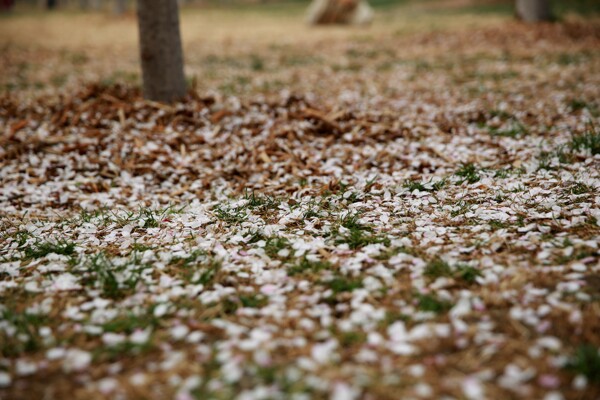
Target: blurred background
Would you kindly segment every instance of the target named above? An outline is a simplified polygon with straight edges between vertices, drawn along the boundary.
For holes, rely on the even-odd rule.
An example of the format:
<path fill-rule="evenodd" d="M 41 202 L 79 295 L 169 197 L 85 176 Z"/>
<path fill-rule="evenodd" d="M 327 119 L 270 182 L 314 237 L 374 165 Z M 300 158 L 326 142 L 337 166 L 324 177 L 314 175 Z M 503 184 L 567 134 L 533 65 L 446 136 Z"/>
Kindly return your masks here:
<path fill-rule="evenodd" d="M 5 8 L 13 7 L 15 11 L 23 12 L 46 9 L 78 10 L 120 13 L 133 9 L 136 1 L 128 0 L 1 0 Z M 441 10 L 445 9 L 467 8 L 473 12 L 512 13 L 514 2 L 509 0 L 373 0 L 368 3 L 379 8 L 392 7 L 409 3 L 418 4 L 427 4 Z M 288 9 L 305 6 L 310 2 L 306 0 L 178 0 L 180 7 L 261 7 Z M 587 14 L 591 11 L 597 13 L 600 9 L 600 2 L 593 0 L 553 0 L 553 6 L 557 12 L 562 13 L 570 12 Z"/>
<path fill-rule="evenodd" d="M 523 57 L 537 57 L 541 60 L 556 60 L 575 67 L 582 62 L 597 61 L 594 50 L 599 30 L 600 0 L 554 0 L 551 9 L 559 22 L 534 26 L 516 21 L 513 0 L 370 0 L 375 16 L 368 26 L 331 25 L 314 27 L 305 22 L 310 1 L 303 0 L 179 0 L 186 75 L 190 85 L 205 93 L 227 96 L 277 92 L 284 90 L 319 93 L 323 79 L 340 81 L 326 90 L 342 91 L 346 89 L 395 91 L 401 90 L 403 81 L 442 72 L 475 91 L 482 91 L 481 77 L 487 74 L 499 79 L 485 79 L 484 86 L 521 78 L 510 65 Z M 80 86 L 82 82 L 136 85 L 140 82 L 137 29 L 134 0 L 0 0 L 4 6 L 0 18 L 0 90 L 24 96 Z M 368 88 L 376 84 L 386 87 Z"/>

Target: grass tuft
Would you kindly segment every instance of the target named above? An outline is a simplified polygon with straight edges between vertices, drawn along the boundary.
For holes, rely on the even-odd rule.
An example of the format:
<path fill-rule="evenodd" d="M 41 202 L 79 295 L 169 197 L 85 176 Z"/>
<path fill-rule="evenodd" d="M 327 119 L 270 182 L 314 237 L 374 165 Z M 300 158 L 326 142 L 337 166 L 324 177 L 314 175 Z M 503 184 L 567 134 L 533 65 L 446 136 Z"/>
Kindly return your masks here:
<path fill-rule="evenodd" d="M 432 312 L 438 314 L 443 313 L 451 309 L 452 305 L 448 302 L 439 299 L 433 295 L 427 294 L 418 294 L 417 297 L 419 310 L 426 312 Z"/>
<path fill-rule="evenodd" d="M 311 261 L 304 257 L 296 264 L 288 268 L 288 275 L 292 276 L 297 275 L 304 274 L 317 273 L 324 270 L 329 270 L 332 268 L 332 264 L 326 261 Z"/>
<path fill-rule="evenodd" d="M 448 276 L 452 276 L 452 270 L 449 264 L 439 258 L 434 260 L 427 264 L 424 271 L 424 275 L 434 279 L 439 277 Z"/>
<path fill-rule="evenodd" d="M 338 294 L 345 292 L 350 292 L 354 290 L 362 287 L 362 280 L 348 277 L 341 275 L 336 275 L 333 279 L 325 282 L 322 282 L 333 292 L 332 297 L 334 297 Z"/>
<path fill-rule="evenodd" d="M 48 321 L 46 317 L 41 315 L 28 313 L 27 311 L 18 312 L 16 309 L 6 308 L 0 312 L 0 354 L 5 357 L 12 357 L 36 351 L 42 348 L 42 339 L 38 330 Z"/>
<path fill-rule="evenodd" d="M 23 247 L 22 250 L 24 254 L 24 259 L 36 259 L 44 257 L 50 254 L 56 254 L 70 256 L 74 254 L 76 245 L 75 243 L 64 240 L 59 240 L 55 242 L 37 242 L 31 245 Z"/>
<path fill-rule="evenodd" d="M 567 365 L 567 368 L 575 373 L 585 376 L 590 381 L 596 383 L 600 383 L 600 356 L 599 349 L 590 344 L 585 344 L 580 346 L 576 349 L 575 353 Z"/>
<path fill-rule="evenodd" d="M 571 150 L 576 151 L 583 151 L 591 153 L 592 156 L 600 154 L 600 132 L 597 131 L 594 125 L 590 125 L 589 129 L 583 134 L 574 136 L 571 140 L 570 145 Z"/>
<path fill-rule="evenodd" d="M 452 268 L 447 262 L 437 258 L 427 264 L 424 271 L 424 275 L 432 279 L 436 279 L 440 277 L 451 277 L 469 284 L 475 283 L 478 276 L 481 276 L 481 272 L 477 268 L 463 264 L 458 264 Z"/>
<path fill-rule="evenodd" d="M 423 182 L 407 180 L 404 182 L 403 187 L 407 189 L 412 192 L 415 190 L 422 192 L 435 192 L 443 188 L 447 183 L 445 179 L 434 182 L 432 181 L 427 182 Z"/>
<path fill-rule="evenodd" d="M 459 185 L 465 183 L 463 182 L 467 182 L 470 184 L 476 183 L 481 179 L 478 173 L 478 169 L 475 165 L 471 163 L 467 163 L 462 165 L 455 173 L 455 175 L 461 178 L 458 182 Z"/>

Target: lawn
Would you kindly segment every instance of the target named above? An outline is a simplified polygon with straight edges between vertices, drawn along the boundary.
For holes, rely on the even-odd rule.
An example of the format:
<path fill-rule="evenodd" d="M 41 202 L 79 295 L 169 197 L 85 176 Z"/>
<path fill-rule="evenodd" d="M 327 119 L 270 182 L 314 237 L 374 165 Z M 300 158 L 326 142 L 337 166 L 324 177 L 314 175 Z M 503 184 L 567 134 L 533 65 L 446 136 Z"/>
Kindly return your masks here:
<path fill-rule="evenodd" d="M 529 25 L 514 21 L 509 8 L 493 1 L 474 7 L 467 1 L 378 2 L 372 27 L 307 27 L 303 21 L 304 2 L 237 7 L 189 7 L 182 10 L 182 34 L 190 91 L 185 101 L 168 106 L 141 98 L 135 17 L 65 11 L 50 14 L 19 9 L 14 15 L 0 17 L 0 399 L 59 398 L 214 399 L 597 399 L 600 393 L 600 20 L 562 9 L 558 23 Z"/>

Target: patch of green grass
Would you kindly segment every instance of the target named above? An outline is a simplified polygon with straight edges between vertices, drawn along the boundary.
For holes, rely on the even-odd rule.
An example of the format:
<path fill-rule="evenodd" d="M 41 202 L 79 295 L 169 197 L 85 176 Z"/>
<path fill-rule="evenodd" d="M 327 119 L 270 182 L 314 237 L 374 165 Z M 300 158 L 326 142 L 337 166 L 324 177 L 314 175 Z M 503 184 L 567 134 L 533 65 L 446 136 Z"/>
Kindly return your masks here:
<path fill-rule="evenodd" d="M 573 154 L 567 150 L 566 150 L 564 146 L 560 146 L 549 152 L 545 151 L 541 152 L 538 158 L 538 170 L 544 169 L 547 170 L 552 170 L 557 168 L 562 164 L 566 164 L 574 162 L 575 158 Z M 558 166 L 555 166 L 554 162 L 556 159 L 558 162 Z"/>
<path fill-rule="evenodd" d="M 17 243 L 18 247 L 22 247 L 27 243 L 28 239 L 32 238 L 33 236 L 30 232 L 23 230 L 18 230 L 13 235 Z"/>
<path fill-rule="evenodd" d="M 250 194 L 247 190 L 244 195 L 244 199 L 247 200 L 246 206 L 251 209 L 257 209 L 260 211 L 267 211 L 276 210 L 281 203 L 280 201 L 270 196 L 258 194 L 258 196 L 253 190 Z"/>
<path fill-rule="evenodd" d="M 149 228 L 154 228 L 158 227 L 160 223 L 160 219 L 158 218 L 157 217 L 153 211 L 147 208 L 140 208 L 139 213 L 138 220 L 144 221 L 142 225 L 141 223 L 141 227 L 146 229 Z"/>
<path fill-rule="evenodd" d="M 370 191 L 370 190 L 375 184 L 377 182 L 378 176 L 374 176 L 374 177 L 368 180 L 365 184 L 365 186 L 363 190 L 365 193 Z"/>
<path fill-rule="evenodd" d="M 361 71 L 364 67 L 364 65 L 358 62 L 354 61 L 355 62 L 350 62 L 346 64 L 333 64 L 331 67 L 333 71 L 338 72 L 346 71 L 351 72 L 357 72 Z"/>
<path fill-rule="evenodd" d="M 501 72 L 493 71 L 486 71 L 477 70 L 469 72 L 465 74 L 461 74 L 457 82 L 458 83 L 466 81 L 476 80 L 482 83 L 486 81 L 498 82 L 502 81 L 516 78 L 520 76 L 518 72 L 514 70 L 500 71 Z"/>
<path fill-rule="evenodd" d="M 360 230 L 355 230 L 350 230 L 350 233 L 336 240 L 336 244 L 340 244 L 344 243 L 348 245 L 350 249 L 358 249 L 371 244 L 382 244 L 386 246 L 389 246 L 391 242 L 387 237 L 381 235 L 367 234 Z"/>
<path fill-rule="evenodd" d="M 132 251 L 138 253 L 142 253 L 148 250 L 152 250 L 155 249 L 151 246 L 144 244 L 136 242 L 134 242 L 131 246 Z"/>
<path fill-rule="evenodd" d="M 428 277 L 433 279 L 444 276 L 452 276 L 452 269 L 449 264 L 442 260 L 437 258 L 427 264 L 424 271 L 424 275 Z"/>
<path fill-rule="evenodd" d="M 520 184 L 514 187 L 514 188 L 509 191 L 512 193 L 521 193 L 525 191 L 525 186 L 522 184 Z"/>
<path fill-rule="evenodd" d="M 5 357 L 14 357 L 22 354 L 36 351 L 42 348 L 42 339 L 38 330 L 47 323 L 47 317 L 41 315 L 28 313 L 27 311 L 18 311 L 14 308 L 0 308 L 0 323 L 5 326 L 0 327 L 0 354 Z"/>
<path fill-rule="evenodd" d="M 480 179 L 478 172 L 478 168 L 474 164 L 470 163 L 465 163 L 467 164 L 462 164 L 460 168 L 455 172 L 455 175 L 461 178 L 458 182 L 459 185 L 465 183 L 463 182 L 467 182 L 470 184 L 477 183 Z"/>
<path fill-rule="evenodd" d="M 341 275 L 336 275 L 334 278 L 328 281 L 322 282 L 324 284 L 333 291 L 332 297 L 334 297 L 338 294 L 345 292 L 350 292 L 354 290 L 362 287 L 362 280 L 348 277 Z"/>
<path fill-rule="evenodd" d="M 213 208 L 214 215 L 219 219 L 227 223 L 235 224 L 239 224 L 247 220 L 248 216 L 244 208 L 237 207 L 233 208 L 228 208 L 222 205 L 218 205 Z"/>
<path fill-rule="evenodd" d="M 103 208 L 90 211 L 85 209 L 81 209 L 79 213 L 79 218 L 82 223 L 93 223 L 97 219 L 101 219 L 103 227 L 107 225 L 111 222 L 111 219 L 107 209 Z"/>
<path fill-rule="evenodd" d="M 342 218 L 340 222 L 340 225 L 349 230 L 371 231 L 373 229 L 359 222 L 360 216 L 357 214 L 348 214 Z"/>
<path fill-rule="evenodd" d="M 263 71 L 265 68 L 265 63 L 263 59 L 259 56 L 253 53 L 250 57 L 250 68 L 254 71 L 258 72 L 259 71 Z"/>
<path fill-rule="evenodd" d="M 556 264 L 563 265 L 567 264 L 575 260 L 581 260 L 588 257 L 593 257 L 596 255 L 596 251 L 592 248 L 588 247 L 576 247 L 573 251 L 569 256 L 562 254 L 558 255 L 555 260 Z M 567 242 L 563 242 L 564 247 L 572 246 L 570 240 Z"/>
<path fill-rule="evenodd" d="M 423 182 L 407 180 L 404 182 L 403 187 L 407 189 L 412 192 L 412 191 L 417 190 L 421 192 L 433 192 L 437 191 L 441 189 L 446 185 L 447 181 L 445 180 L 440 180 L 435 182 L 431 181 L 427 182 Z"/>
<path fill-rule="evenodd" d="M 594 188 L 581 182 L 575 182 L 569 189 L 570 194 L 580 195 L 589 193 L 593 193 L 594 189 Z"/>
<path fill-rule="evenodd" d="M 390 240 L 386 236 L 374 234 L 372 228 L 359 222 L 360 218 L 358 214 L 349 214 L 340 219 L 340 226 L 347 229 L 347 232 L 341 234 L 339 228 L 334 228 L 333 233 L 336 237 L 335 244 L 348 244 L 350 249 L 356 249 L 361 248 L 370 244 L 382 244 L 386 246 L 390 246 Z"/>
<path fill-rule="evenodd" d="M 584 61 L 587 57 L 581 54 L 577 53 L 561 53 L 556 56 L 556 63 L 562 66 L 566 66 L 571 65 L 578 64 Z"/>
<path fill-rule="evenodd" d="M 507 223 L 499 220 L 491 220 L 487 222 L 491 228 L 495 230 L 501 229 L 505 229 L 511 226 Z"/>
<path fill-rule="evenodd" d="M 139 207 L 138 212 L 125 210 L 113 211 L 106 208 L 102 208 L 91 211 L 81 209 L 79 215 L 79 221 L 82 223 L 90 223 L 97 225 L 106 226 L 113 223 L 120 227 L 134 223 L 137 225 L 134 229 L 139 229 L 158 228 L 163 221 L 168 220 L 170 215 L 175 214 L 180 214 L 184 210 L 186 206 L 180 206 L 170 205 L 163 209 L 152 209 L 148 207 Z"/>
<path fill-rule="evenodd" d="M 222 263 L 218 260 L 212 259 L 212 261 L 206 265 L 204 269 L 195 273 L 190 280 L 193 283 L 198 284 L 202 284 L 207 286 L 215 282 L 217 275 L 222 267 Z"/>
<path fill-rule="evenodd" d="M 140 274 L 144 266 L 137 265 L 138 261 L 136 253 L 132 258 L 121 265 L 117 266 L 105 254 L 101 252 L 89 258 L 87 265 L 87 272 L 82 281 L 83 285 L 91 285 L 100 289 L 102 296 L 113 299 L 120 299 L 135 290 L 140 280 Z"/>
<path fill-rule="evenodd" d="M 571 358 L 566 367 L 569 370 L 573 372 L 584 376 L 591 382 L 596 384 L 600 383 L 600 358 L 599 349 L 595 346 L 591 344 L 585 344 L 579 346 L 576 350 L 574 355 Z"/>
<path fill-rule="evenodd" d="M 600 13 L 600 5 L 597 1 L 591 0 L 571 0 L 566 2 L 560 1 L 552 2 L 553 6 L 553 11 L 560 16 L 561 15 L 569 12 L 573 12 L 583 16 L 589 16 L 596 15 Z"/>
<path fill-rule="evenodd" d="M 307 219 L 321 216 L 321 210 L 325 207 L 324 202 L 323 200 L 316 200 L 313 198 L 305 205 L 306 209 L 306 210 L 303 215 L 303 219 Z"/>
<path fill-rule="evenodd" d="M 321 216 L 320 215 L 317 207 L 317 209 L 311 207 L 306 211 L 305 211 L 303 215 L 303 219 L 308 219 L 317 217 Z"/>
<path fill-rule="evenodd" d="M 74 254 L 76 245 L 75 243 L 60 239 L 55 242 L 37 242 L 27 246 L 20 249 L 24 254 L 24 259 L 36 259 L 44 257 L 50 254 L 56 254 L 70 256 Z"/>
<path fill-rule="evenodd" d="M 559 164 L 564 164 L 571 163 L 577 160 L 576 152 L 582 152 L 591 154 L 593 156 L 600 154 L 600 132 L 597 131 L 596 127 L 592 124 L 584 133 L 573 136 L 567 146 L 559 146 L 551 151 L 544 151 L 540 153 L 538 169 L 544 169 L 548 170 L 555 169 L 553 162 L 556 158 Z"/>
<path fill-rule="evenodd" d="M 462 215 L 466 213 L 470 210 L 474 203 L 470 201 L 462 200 L 461 198 L 456 204 L 456 209 L 455 209 L 450 212 L 450 216 L 453 218 Z"/>
<path fill-rule="evenodd" d="M 18 248 L 19 252 L 22 252 L 24 248 L 31 247 L 26 245 L 27 243 L 33 236 L 30 232 L 23 230 L 18 229 L 18 230 L 11 232 L 10 230 L 10 226 L 4 226 L 4 224 L 0 224 L 0 243 L 16 243 Z M 5 262 L 9 262 L 21 260 L 25 255 L 16 252 L 10 251 L 0 252 L 0 263 Z M 4 275 L 3 273 L 0 275 Z"/>
<path fill-rule="evenodd" d="M 181 277 L 185 281 L 194 284 L 200 284 L 208 286 L 214 283 L 218 273 L 220 272 L 222 265 L 221 261 L 211 256 L 207 251 L 200 249 L 195 249 L 188 257 L 171 259 L 170 264 L 176 271 L 177 275 Z"/>
<path fill-rule="evenodd" d="M 271 258 L 282 258 L 278 253 L 282 250 L 287 249 L 289 250 L 289 255 L 283 258 L 287 258 L 293 255 L 293 249 L 291 248 L 289 240 L 283 237 L 274 237 L 276 236 L 267 238 L 266 243 L 264 249 L 266 254 Z"/>
<path fill-rule="evenodd" d="M 307 178 L 303 178 L 305 177 L 298 179 L 298 185 L 302 187 L 306 187 L 308 185 L 308 181 Z"/>
<path fill-rule="evenodd" d="M 50 80 L 53 86 L 58 87 L 62 87 L 66 82 L 68 78 L 68 76 L 64 74 L 56 74 L 51 77 Z"/>
<path fill-rule="evenodd" d="M 499 192 L 493 199 L 495 202 L 499 204 L 504 202 L 507 198 L 501 194 Z"/>
<path fill-rule="evenodd" d="M 417 296 L 418 306 L 419 310 L 426 312 L 432 312 L 438 314 L 446 312 L 452 307 L 451 303 L 439 299 L 435 296 L 430 294 L 418 294 Z"/>
<path fill-rule="evenodd" d="M 508 167 L 509 168 L 504 168 L 496 170 L 494 176 L 495 178 L 504 179 L 508 178 L 509 176 L 516 175 L 521 175 L 525 173 L 526 172 L 525 168 L 521 167 L 520 168 Z"/>
<path fill-rule="evenodd" d="M 481 273 L 477 268 L 462 264 L 458 264 L 453 267 L 446 262 L 438 258 L 436 258 L 427 264 L 424 271 L 424 275 L 432 279 L 436 279 L 440 277 L 451 277 L 469 284 L 475 283 L 477 277 L 481 275 Z"/>
<path fill-rule="evenodd" d="M 240 295 L 239 300 L 243 307 L 250 308 L 261 308 L 268 304 L 268 298 L 262 295 L 256 294 L 250 294 L 246 295 Z"/>
<path fill-rule="evenodd" d="M 123 294 L 120 288 L 119 282 L 114 271 L 115 267 L 103 253 L 99 253 L 91 258 L 89 269 L 92 276 L 90 277 L 92 282 L 99 284 L 103 295 L 109 298 L 120 298 Z"/>
<path fill-rule="evenodd" d="M 109 346 L 102 346 L 96 347 L 93 351 L 93 359 L 95 363 L 106 362 L 114 362 L 122 359 L 123 356 L 128 356 L 135 357 L 154 348 L 154 345 L 150 342 L 139 344 L 125 341 L 120 343 Z"/>
<path fill-rule="evenodd" d="M 258 242 L 262 240 L 267 240 L 267 238 L 261 231 L 257 230 L 251 230 L 243 237 L 247 238 L 246 241 L 247 244 L 253 244 Z"/>
<path fill-rule="evenodd" d="M 572 138 L 570 144 L 570 148 L 574 151 L 583 151 L 591 153 L 592 156 L 600 154 L 600 132 L 597 131 L 595 125 L 591 125 L 586 132 L 580 135 L 577 135 Z"/>
<path fill-rule="evenodd" d="M 410 248 L 404 247 L 393 247 L 391 248 L 383 249 L 378 255 L 374 257 L 376 259 L 381 261 L 385 261 L 388 260 L 394 256 L 401 253 L 409 254 L 414 256 L 416 254 L 415 250 Z"/>
<path fill-rule="evenodd" d="M 253 294 L 244 294 L 237 297 L 229 297 L 221 301 L 221 310 L 224 314 L 229 315 L 235 314 L 240 307 L 251 308 L 262 308 L 268 304 L 268 298 L 262 295 L 251 293 Z"/>
<path fill-rule="evenodd" d="M 221 312 L 226 315 L 232 315 L 236 313 L 240 306 L 239 302 L 234 299 L 230 298 L 225 298 L 227 299 L 224 299 L 220 302 Z"/>
<path fill-rule="evenodd" d="M 151 312 L 139 314 L 129 313 L 121 315 L 101 325 L 104 332 L 125 333 L 130 334 L 139 329 L 145 329 L 149 327 L 155 327 L 159 325 L 159 321 Z"/>
<path fill-rule="evenodd" d="M 286 68 L 293 67 L 299 67 L 303 66 L 312 65 L 322 64 L 324 60 L 320 57 L 315 56 L 310 54 L 290 54 L 284 53 L 279 59 L 279 65 Z"/>
<path fill-rule="evenodd" d="M 410 322 L 412 318 L 410 315 L 401 312 L 397 310 L 386 310 L 384 318 L 379 322 L 380 327 L 385 328 L 397 321 Z"/>
<path fill-rule="evenodd" d="M 75 65 L 83 65 L 89 62 L 90 60 L 89 56 L 86 54 L 82 52 L 75 52 L 67 54 L 68 60 Z"/>
<path fill-rule="evenodd" d="M 508 120 L 513 119 L 516 117 L 514 115 L 506 111 L 499 109 L 490 109 L 489 112 L 490 117 L 493 118 L 497 117 L 503 120 Z"/>
<path fill-rule="evenodd" d="M 488 127 L 488 130 L 491 136 L 515 138 L 524 136 L 528 134 L 528 129 L 519 121 L 513 118 L 508 125 L 502 128 Z"/>
<path fill-rule="evenodd" d="M 340 332 L 336 335 L 341 346 L 346 348 L 365 343 L 367 336 L 364 332 L 358 331 L 350 331 L 348 332 Z"/>
<path fill-rule="evenodd" d="M 318 273 L 318 272 L 332 269 L 332 264 L 326 261 L 311 261 L 304 257 L 298 262 L 294 265 L 290 266 L 287 270 L 289 276 L 304 274 Z"/>
<path fill-rule="evenodd" d="M 454 276 L 460 279 L 469 284 L 475 283 L 477 278 L 481 276 L 481 272 L 477 268 L 467 265 L 459 264 L 455 267 Z"/>
<path fill-rule="evenodd" d="M 201 260 L 205 260 L 209 255 L 208 251 L 201 249 L 195 249 L 186 257 L 174 257 L 170 260 L 170 264 L 175 264 L 179 266 L 188 267 L 197 264 Z"/>
<path fill-rule="evenodd" d="M 593 104 L 580 99 L 572 99 L 568 104 L 569 108 L 574 112 L 580 111 L 586 109 L 590 112 L 592 116 L 597 117 L 599 114 L 598 108 Z"/>

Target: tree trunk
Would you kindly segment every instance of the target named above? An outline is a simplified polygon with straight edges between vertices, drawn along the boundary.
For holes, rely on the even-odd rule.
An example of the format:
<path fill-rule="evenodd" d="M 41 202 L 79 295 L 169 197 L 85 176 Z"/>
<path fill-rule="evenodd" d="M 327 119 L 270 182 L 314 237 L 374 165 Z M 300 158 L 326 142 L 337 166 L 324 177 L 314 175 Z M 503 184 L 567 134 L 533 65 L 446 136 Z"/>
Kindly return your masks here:
<path fill-rule="evenodd" d="M 0 12 L 7 12 L 11 11 L 14 6 L 14 0 L 0 0 Z"/>
<path fill-rule="evenodd" d="M 552 14 L 550 8 L 550 4 L 549 0 L 516 0 L 516 10 L 517 16 L 521 19 L 526 22 L 533 22 L 550 21 L 552 18 Z"/>
<path fill-rule="evenodd" d="M 373 18 L 373 12 L 366 0 L 313 0 L 308 9 L 307 14 L 307 22 L 312 25 L 331 24 L 345 24 L 362 25 L 369 24 Z"/>
<path fill-rule="evenodd" d="M 186 87 L 183 68 L 183 58 L 180 34 L 177 0 L 138 0 L 138 19 L 140 43 L 140 51 L 142 71 L 144 98 L 151 100 L 165 102 L 169 102 L 180 99 L 185 95 Z"/>
<path fill-rule="evenodd" d="M 116 15 L 120 15 L 124 14 L 127 8 L 127 1 L 125 0 L 115 0 L 114 7 L 114 12 Z"/>
<path fill-rule="evenodd" d="M 101 9 L 101 1 L 99 0 L 89 0 L 89 6 L 92 10 L 97 11 Z"/>

